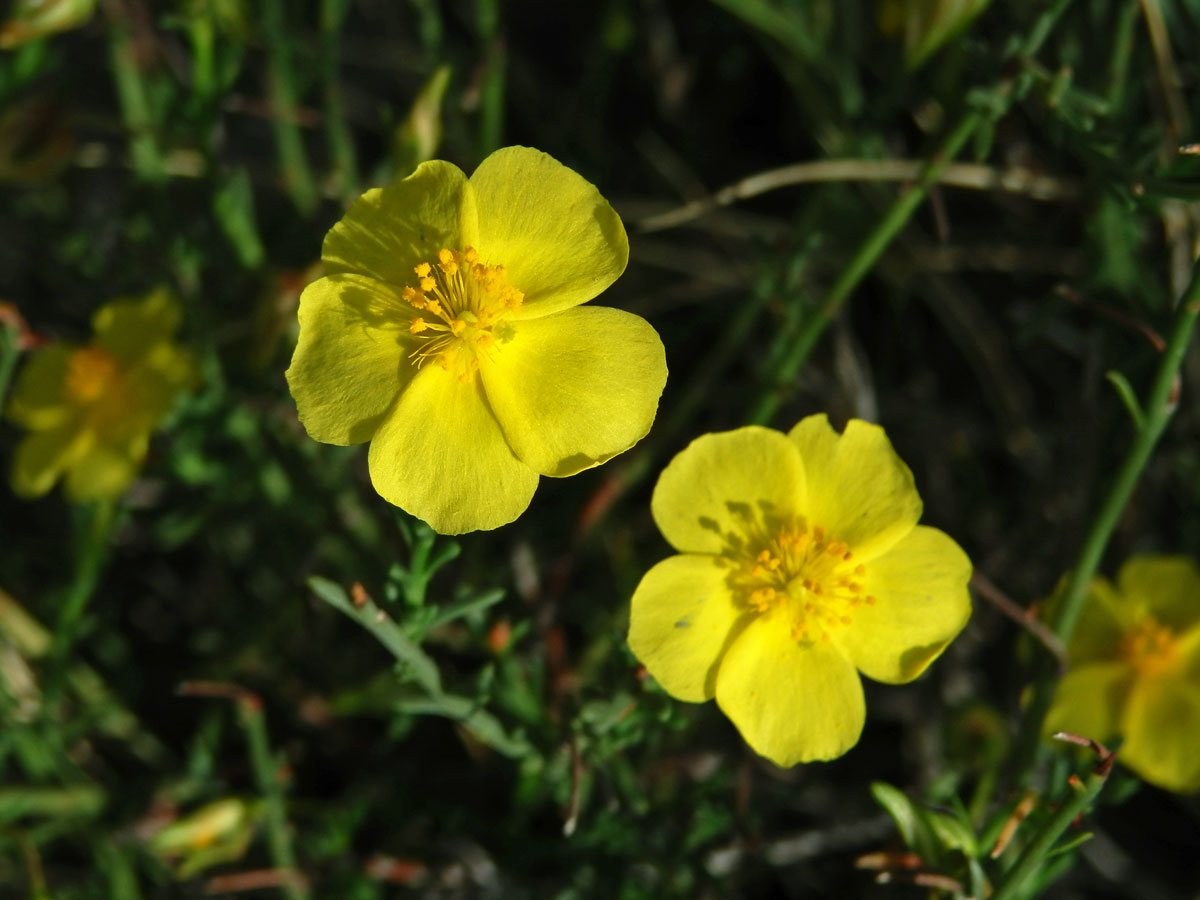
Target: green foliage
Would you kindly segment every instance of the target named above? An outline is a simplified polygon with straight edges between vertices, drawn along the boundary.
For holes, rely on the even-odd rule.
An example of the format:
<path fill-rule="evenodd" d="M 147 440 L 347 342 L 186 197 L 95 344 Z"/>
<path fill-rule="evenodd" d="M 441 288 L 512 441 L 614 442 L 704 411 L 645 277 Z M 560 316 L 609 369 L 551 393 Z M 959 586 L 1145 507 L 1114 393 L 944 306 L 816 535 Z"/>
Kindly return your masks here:
<path fill-rule="evenodd" d="M 86 341 L 90 313 L 108 300 L 167 284 L 185 304 L 181 338 L 200 359 L 201 379 L 152 441 L 140 478 L 119 503 L 71 508 L 60 494 L 21 502 L 6 487 L 19 429 L 0 427 L 0 897 L 142 900 L 257 890 L 263 897 L 850 897 L 959 896 L 1195 897 L 1200 881 L 1184 850 L 1200 842 L 1200 807 L 1142 783 L 1089 747 L 1070 754 L 1042 739 L 1039 721 L 1059 676 L 1054 644 L 1074 629 L 1073 596 L 1135 552 L 1194 552 L 1200 538 L 1199 380 L 1189 348 L 1200 173 L 1194 152 L 1200 4 L 1105 0 L 999 3 L 749 0 L 572 4 L 355 0 L 118 2 L 13 3 L 0 62 L 0 408 L 25 357 L 47 338 Z M 582 173 L 612 200 L 630 232 L 631 266 L 603 301 L 646 317 L 664 337 L 671 374 L 653 431 L 631 452 L 569 480 L 546 479 L 526 516 L 498 531 L 446 540 L 389 506 L 370 489 L 364 448 L 319 445 L 304 434 L 282 376 L 295 343 L 297 295 L 319 273 L 321 238 L 354 197 L 437 155 L 470 170 L 494 147 L 536 145 Z M 860 744 L 839 761 L 780 770 L 753 756 L 713 706 L 676 703 L 639 669 L 625 644 L 629 599 L 643 572 L 670 553 L 647 513 L 652 481 L 668 459 L 702 433 L 761 421 L 784 429 L 812 412 L 880 421 L 914 471 L 928 520 L 965 546 L 981 579 L 969 629 L 918 682 L 872 695 Z"/>

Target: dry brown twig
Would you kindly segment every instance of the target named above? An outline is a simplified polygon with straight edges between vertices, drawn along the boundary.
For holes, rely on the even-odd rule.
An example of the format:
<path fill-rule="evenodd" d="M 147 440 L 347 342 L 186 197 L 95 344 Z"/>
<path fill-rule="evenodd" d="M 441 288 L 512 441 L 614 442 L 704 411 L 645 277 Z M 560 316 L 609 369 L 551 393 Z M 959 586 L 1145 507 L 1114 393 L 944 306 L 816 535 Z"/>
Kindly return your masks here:
<path fill-rule="evenodd" d="M 639 220 L 637 227 L 643 233 L 673 228 L 699 218 L 716 209 L 784 187 L 808 183 L 847 181 L 913 181 L 920 177 L 927 164 L 921 160 L 902 160 L 841 159 L 812 161 L 759 172 L 720 189 L 710 196 L 690 202 L 673 210 Z M 1061 201 L 1074 199 L 1080 195 L 1080 187 L 1074 180 L 1036 174 L 1025 168 L 1000 169 L 982 164 L 952 163 L 946 166 L 937 180 L 939 184 L 963 188 L 1020 194 L 1041 201 Z"/>
<path fill-rule="evenodd" d="M 1022 607 L 1010 598 L 999 588 L 983 575 L 976 571 L 971 576 L 970 585 L 977 594 L 990 602 L 1005 615 L 1026 630 L 1053 655 L 1061 670 L 1065 670 L 1069 664 L 1065 648 L 1052 631 L 1036 617 L 1033 611 Z"/>

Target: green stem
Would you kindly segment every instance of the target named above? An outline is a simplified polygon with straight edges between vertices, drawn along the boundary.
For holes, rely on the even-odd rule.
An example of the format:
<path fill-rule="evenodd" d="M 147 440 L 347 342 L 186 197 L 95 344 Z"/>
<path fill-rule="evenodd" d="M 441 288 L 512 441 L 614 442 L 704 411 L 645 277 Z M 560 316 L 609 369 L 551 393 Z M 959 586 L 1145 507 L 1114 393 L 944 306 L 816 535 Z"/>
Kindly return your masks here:
<path fill-rule="evenodd" d="M 214 52 L 215 44 L 215 26 L 212 12 L 206 11 L 188 17 L 187 26 L 192 52 L 192 84 L 193 96 L 200 109 L 207 110 L 214 94 L 216 85 Z"/>
<path fill-rule="evenodd" d="M 712 0 L 713 3 L 779 43 L 796 59 L 805 62 L 810 62 L 820 54 L 817 42 L 803 25 L 798 16 L 792 16 L 765 0 Z"/>
<path fill-rule="evenodd" d="M 1133 51 L 1135 29 L 1140 17 L 1140 4 L 1134 0 L 1127 0 L 1121 8 L 1113 35 L 1113 49 L 1109 65 L 1109 85 L 1105 95 L 1110 108 L 1115 110 L 1122 107 L 1128 80 L 1129 66 Z"/>
<path fill-rule="evenodd" d="M 480 90 L 480 156 L 486 156 L 501 145 L 504 127 L 507 53 L 500 31 L 500 0 L 476 0 L 475 6 L 477 34 L 485 46 L 484 75 Z"/>
<path fill-rule="evenodd" d="M 896 201 L 865 240 L 817 308 L 804 322 L 776 371 L 774 380 L 778 386 L 788 384 L 804 364 L 820 336 L 849 296 L 875 264 L 924 199 L 947 165 L 954 159 L 984 120 L 983 112 L 974 110 L 965 115 L 926 166 L 918 180 Z M 783 394 L 775 386 L 761 396 L 748 417 L 751 424 L 767 424 L 783 401 Z"/>
<path fill-rule="evenodd" d="M 272 861 L 275 867 L 290 872 L 298 872 L 296 860 L 290 839 L 283 784 L 280 778 L 278 761 L 271 755 L 265 720 L 259 698 L 248 692 L 238 697 L 237 705 L 240 721 L 245 731 L 257 785 L 266 802 L 266 828 Z M 282 882 L 283 893 L 291 900 L 307 900 L 309 893 L 302 880 L 298 878 Z"/>
<path fill-rule="evenodd" d="M 788 385 L 806 361 L 824 330 L 849 296 L 873 267 L 925 198 L 930 188 L 979 127 L 1000 117 L 1014 101 L 1025 95 L 1033 78 L 1023 70 L 1005 78 L 981 94 L 974 108 L 963 117 L 931 159 L 914 185 L 894 202 L 883 218 L 866 238 L 820 304 L 796 333 L 772 379 L 772 383 L 759 398 L 748 417 L 750 424 L 767 424 L 782 403 Z M 1035 22 L 1018 51 L 1017 58 L 1028 59 L 1038 51 L 1058 19 L 1073 0 L 1056 0 Z"/>
<path fill-rule="evenodd" d="M 334 166 L 334 182 L 339 193 L 347 196 L 357 192 L 357 160 L 353 141 L 346 123 L 338 74 L 340 29 L 349 5 L 345 0 L 321 0 L 321 65 L 325 107 L 326 136 Z"/>
<path fill-rule="evenodd" d="M 131 160 L 135 171 L 148 181 L 154 182 L 162 179 L 165 173 L 165 165 L 155 137 L 155 125 L 146 87 L 129 29 L 124 24 L 114 23 L 110 29 L 109 51 L 123 122 L 129 135 Z"/>
<path fill-rule="evenodd" d="M 1178 404 L 1179 374 L 1200 309 L 1200 261 L 1193 268 L 1193 276 L 1181 302 L 1144 408 L 1143 425 L 1115 477 L 1109 493 L 1093 521 L 1067 585 L 1052 625 L 1058 638 L 1065 644 L 1070 641 L 1081 613 L 1088 586 L 1095 574 L 1106 546 L 1151 455 L 1172 417 Z"/>
<path fill-rule="evenodd" d="M 21 353 L 19 345 L 19 331 L 0 321 L 0 411 L 5 408 L 8 391 L 12 376 Z"/>
<path fill-rule="evenodd" d="M 1151 455 L 1174 413 L 1178 402 L 1179 374 L 1200 310 L 1200 261 L 1194 264 L 1192 279 L 1182 298 L 1146 402 L 1143 406 L 1144 420 L 1083 542 L 1079 555 L 1061 595 L 1050 626 L 1064 646 L 1069 643 L 1081 615 L 1091 581 L 1095 576 L 1108 543 Z M 1049 659 L 1043 657 L 1035 674 L 1034 693 L 1023 716 L 1015 762 L 1016 771 L 1025 771 L 1035 753 L 1044 718 L 1052 700 L 1057 674 Z"/>
<path fill-rule="evenodd" d="M 1023 890 L 1027 882 L 1038 870 L 1061 836 L 1077 817 L 1088 809 L 1107 781 L 1108 765 L 1103 762 L 1087 778 L 1081 790 L 1076 791 L 1041 828 L 1008 871 L 990 900 L 1013 900 L 1024 896 Z"/>
<path fill-rule="evenodd" d="M 63 599 L 55 625 L 50 653 L 52 668 L 57 670 L 79 636 L 80 625 L 88 603 L 95 591 L 108 554 L 110 539 L 116 519 L 117 505 L 116 500 L 103 500 L 86 507 L 81 511 L 80 538 L 74 574 Z"/>
<path fill-rule="evenodd" d="M 272 122 L 278 157 L 285 185 L 297 209 L 306 216 L 315 210 L 318 200 L 318 192 L 304 147 L 303 137 L 297 123 L 297 91 L 294 68 L 291 64 L 289 38 L 285 28 L 284 9 L 281 0 L 264 0 L 262 7 L 262 19 L 267 45 L 272 113 Z"/>

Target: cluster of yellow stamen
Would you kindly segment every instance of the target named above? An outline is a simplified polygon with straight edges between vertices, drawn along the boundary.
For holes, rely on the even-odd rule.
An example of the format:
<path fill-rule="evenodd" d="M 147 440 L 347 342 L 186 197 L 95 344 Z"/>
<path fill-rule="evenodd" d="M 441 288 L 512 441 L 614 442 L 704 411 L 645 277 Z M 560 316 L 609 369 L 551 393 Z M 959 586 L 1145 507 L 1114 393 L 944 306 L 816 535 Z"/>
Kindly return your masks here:
<path fill-rule="evenodd" d="M 443 248 L 437 252 L 437 262 L 423 262 L 414 267 L 418 285 L 406 285 L 402 292 L 403 299 L 422 314 L 411 321 L 409 333 L 419 339 L 418 347 L 409 355 L 418 367 L 435 358 L 444 369 L 457 369 L 459 382 L 468 383 L 479 368 L 479 356 L 488 354 L 496 345 L 497 340 L 505 340 L 504 319 L 522 306 L 524 294 L 507 283 L 507 272 L 503 265 L 486 265 L 479 261 L 479 253 L 469 245 L 462 252 Z"/>
<path fill-rule="evenodd" d="M 829 539 L 824 528 L 817 526 L 810 530 L 801 523 L 780 531 L 764 542 L 758 542 L 759 552 L 744 555 L 731 577 L 732 586 L 750 609 L 762 614 L 779 614 L 787 624 L 792 638 L 798 641 L 829 641 L 832 630 L 852 625 L 855 610 L 864 605 L 875 605 L 878 600 L 864 590 L 865 566 L 854 561 L 854 555 L 846 543 Z"/>
<path fill-rule="evenodd" d="M 119 374 L 119 366 L 115 359 L 107 352 L 97 347 L 84 347 L 74 352 L 68 359 L 65 380 L 65 389 L 70 397 L 81 403 L 90 403 L 109 391 L 113 386 Z"/>
<path fill-rule="evenodd" d="M 1177 635 L 1168 627 L 1163 625 L 1151 615 L 1147 614 L 1139 621 L 1135 627 L 1124 635 L 1120 645 L 1120 655 L 1144 675 L 1157 674 L 1170 666 L 1176 657 Z"/>

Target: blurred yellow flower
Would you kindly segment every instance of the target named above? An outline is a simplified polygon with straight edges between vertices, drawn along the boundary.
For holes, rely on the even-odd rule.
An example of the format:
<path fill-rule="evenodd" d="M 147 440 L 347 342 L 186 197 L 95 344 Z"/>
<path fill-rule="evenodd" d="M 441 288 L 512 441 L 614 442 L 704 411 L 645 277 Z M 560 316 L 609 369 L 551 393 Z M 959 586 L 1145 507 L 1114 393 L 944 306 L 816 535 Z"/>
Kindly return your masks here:
<path fill-rule="evenodd" d="M 403 182 L 367 192 L 328 233 L 321 251 L 327 275 L 308 286 L 300 298 L 300 336 L 287 376 L 302 424 L 314 440 L 343 445 L 371 441 L 368 459 L 373 486 L 384 498 L 447 534 L 495 528 L 514 520 L 528 507 L 540 476 L 567 476 L 601 463 L 631 447 L 649 431 L 666 377 L 665 353 L 655 330 L 640 317 L 613 309 L 580 306 L 608 287 L 625 270 L 628 242 L 619 217 L 592 184 L 541 151 L 512 146 L 489 155 L 470 178 L 445 161 L 425 162 Z"/>
<path fill-rule="evenodd" d="M 246 801 L 233 796 L 214 801 L 167 825 L 150 839 L 149 846 L 156 854 L 176 863 L 176 877 L 184 881 L 209 867 L 242 859 L 263 816 L 264 803 L 259 801 Z"/>
<path fill-rule="evenodd" d="M 859 672 L 878 681 L 901 684 L 917 677 L 963 628 L 971 614 L 967 585 L 972 566 L 961 548 L 942 531 L 917 524 L 923 508 L 910 471 L 895 453 L 882 428 L 854 419 L 839 436 L 823 414 L 802 420 L 787 434 L 755 426 L 699 437 L 663 470 L 652 497 L 652 513 L 665 538 L 681 553 L 657 564 L 644 576 L 633 595 L 629 647 L 669 694 L 697 703 L 714 697 L 753 749 L 781 766 L 837 757 L 856 744 L 866 715 Z"/>
<path fill-rule="evenodd" d="M 11 474 L 12 490 L 22 497 L 45 495 L 64 474 L 66 494 L 73 502 L 118 497 L 133 480 L 145 456 L 151 433 L 169 410 L 178 393 L 195 381 L 195 364 L 192 354 L 172 341 L 182 315 L 177 300 L 163 288 L 138 299 L 118 299 L 99 308 L 93 315 L 94 338 L 86 347 L 58 341 L 34 351 L 19 376 L 6 409 L 6 417 L 30 431 L 17 446 Z"/>
<path fill-rule="evenodd" d="M 1093 581 L 1086 606 L 1068 650 L 1070 669 L 1061 681 L 1046 721 L 1047 730 L 1071 732 L 1103 742 L 1118 736 L 1123 739 L 1116 758 L 1149 783 L 1184 794 L 1200 790 L 1200 568 L 1186 556 L 1142 556 L 1129 559 L 1120 569 L 1115 586 L 1103 579 Z"/>

